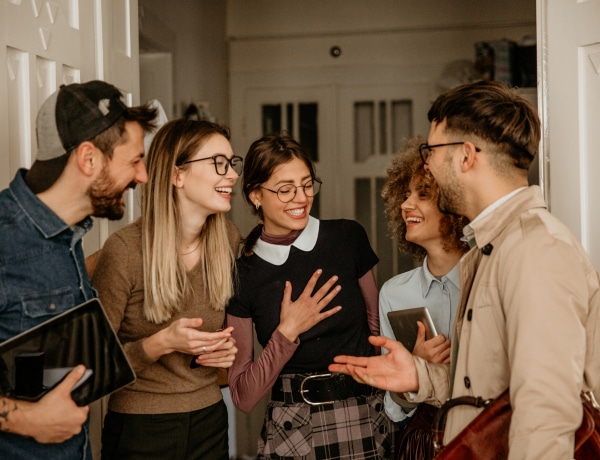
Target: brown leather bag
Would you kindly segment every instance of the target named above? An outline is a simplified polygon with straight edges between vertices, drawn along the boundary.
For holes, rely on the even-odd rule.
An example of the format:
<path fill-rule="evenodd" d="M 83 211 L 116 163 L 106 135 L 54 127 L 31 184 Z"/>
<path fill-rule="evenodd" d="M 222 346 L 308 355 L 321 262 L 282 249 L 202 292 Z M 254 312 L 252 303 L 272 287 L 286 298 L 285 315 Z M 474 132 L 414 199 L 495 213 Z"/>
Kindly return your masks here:
<path fill-rule="evenodd" d="M 434 424 L 434 444 L 436 452 L 435 460 L 448 460 L 452 459 L 475 460 L 506 459 L 508 455 L 508 436 L 512 409 L 510 405 L 509 391 L 505 390 L 498 398 L 485 400 L 479 397 L 461 397 L 449 400 L 440 409 L 436 416 Z M 600 407 L 591 392 L 584 392 L 581 396 L 583 411 L 583 417 L 581 425 L 575 434 L 575 460 L 593 460 L 600 459 Z M 466 404 L 476 407 L 484 407 L 484 410 L 447 445 L 443 446 L 443 437 L 446 420 L 449 410 L 458 405 Z"/>

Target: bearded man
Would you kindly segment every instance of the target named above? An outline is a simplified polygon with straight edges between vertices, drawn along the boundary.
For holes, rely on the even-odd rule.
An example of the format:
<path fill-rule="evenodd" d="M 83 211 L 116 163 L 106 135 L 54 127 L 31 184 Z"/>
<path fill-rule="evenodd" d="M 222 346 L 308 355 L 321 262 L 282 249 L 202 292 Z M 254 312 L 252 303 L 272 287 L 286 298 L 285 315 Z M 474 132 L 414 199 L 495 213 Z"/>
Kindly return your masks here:
<path fill-rule="evenodd" d="M 138 184 L 148 182 L 144 161 L 144 135 L 154 129 L 156 110 L 149 105 L 128 108 L 121 100 L 122 94 L 117 88 L 103 81 L 91 81 L 87 83 L 63 85 L 42 104 L 36 119 L 38 153 L 30 170 L 20 169 L 7 189 L 0 192 L 0 343 L 96 296 L 85 267 L 81 238 L 92 228 L 91 216 L 121 219 L 125 206 L 124 193 Z M 71 390 L 84 373 L 85 367 L 80 364 L 59 385 L 36 402 L 14 399 L 0 387 L 0 450 L 5 458 L 18 459 L 44 458 L 61 459 L 92 459 L 87 423 L 89 407 L 78 407 L 71 397 Z"/>

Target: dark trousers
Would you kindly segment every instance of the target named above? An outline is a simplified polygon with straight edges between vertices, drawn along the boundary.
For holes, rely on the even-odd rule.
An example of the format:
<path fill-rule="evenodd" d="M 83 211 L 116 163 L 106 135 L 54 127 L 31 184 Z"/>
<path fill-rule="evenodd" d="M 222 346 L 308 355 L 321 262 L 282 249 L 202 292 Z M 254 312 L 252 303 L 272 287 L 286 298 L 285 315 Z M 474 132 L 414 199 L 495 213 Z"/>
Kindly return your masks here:
<path fill-rule="evenodd" d="M 154 415 L 140 414 L 123 414 L 110 411 L 106 414 L 102 434 L 102 460 L 166 460 L 170 459 L 175 460 L 225 460 L 229 459 L 228 446 L 228 427 L 227 410 L 223 400 L 204 409 L 187 413 L 161 414 Z"/>

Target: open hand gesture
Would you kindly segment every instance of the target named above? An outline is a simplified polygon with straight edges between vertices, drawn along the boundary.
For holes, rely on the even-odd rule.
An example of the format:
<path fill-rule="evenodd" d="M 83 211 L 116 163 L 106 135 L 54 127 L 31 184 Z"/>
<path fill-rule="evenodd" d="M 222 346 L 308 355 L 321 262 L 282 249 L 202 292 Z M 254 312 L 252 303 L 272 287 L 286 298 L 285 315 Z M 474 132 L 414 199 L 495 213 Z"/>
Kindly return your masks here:
<path fill-rule="evenodd" d="M 320 322 L 341 310 L 342 306 L 337 306 L 324 312 L 322 311 L 341 290 L 339 285 L 332 289 L 333 285 L 337 282 L 338 276 L 331 277 L 313 296 L 312 293 L 317 282 L 323 271 L 319 269 L 312 276 L 305 287 L 301 295 L 293 302 L 291 301 L 292 287 L 290 282 L 286 280 L 283 299 L 281 307 L 279 330 L 289 341 L 295 342 L 300 334 L 307 331 Z"/>
<path fill-rule="evenodd" d="M 329 371 L 343 373 L 351 376 L 360 383 L 367 384 L 382 389 L 398 392 L 417 391 L 419 386 L 416 367 L 411 353 L 399 342 L 383 336 L 370 336 L 369 341 L 373 346 L 387 349 L 388 353 L 380 355 L 367 357 L 360 357 L 341 355 L 334 358 L 334 364 L 329 365 Z"/>

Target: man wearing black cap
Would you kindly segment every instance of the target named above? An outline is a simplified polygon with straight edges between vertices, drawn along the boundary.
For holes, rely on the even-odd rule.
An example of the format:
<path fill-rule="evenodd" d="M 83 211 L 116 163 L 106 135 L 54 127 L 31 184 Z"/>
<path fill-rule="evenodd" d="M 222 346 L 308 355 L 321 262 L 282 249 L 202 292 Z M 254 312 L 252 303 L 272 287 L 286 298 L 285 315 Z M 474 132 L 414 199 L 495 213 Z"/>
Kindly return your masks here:
<path fill-rule="evenodd" d="M 123 195 L 126 190 L 147 181 L 147 173 L 142 161 L 144 154 L 144 134 L 153 130 L 156 111 L 148 105 L 129 108 L 122 102 L 120 90 L 109 84 L 98 80 L 80 84 L 63 85 L 43 103 L 37 115 L 36 126 L 38 150 L 36 160 L 30 170 L 20 169 L 8 188 L 0 192 L 0 343 L 97 295 L 86 273 L 81 239 L 92 226 L 91 216 L 119 219 L 123 216 L 125 204 Z M 64 381 L 37 402 L 27 402 L 0 395 L 0 450 L 3 458 L 92 459 L 87 426 L 88 407 L 78 407 L 70 397 L 71 390 L 86 369 L 80 365 L 68 374 Z"/>

